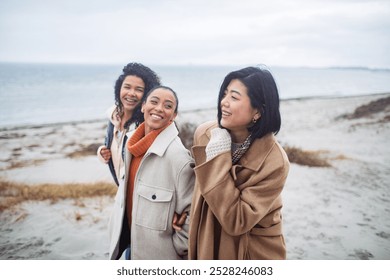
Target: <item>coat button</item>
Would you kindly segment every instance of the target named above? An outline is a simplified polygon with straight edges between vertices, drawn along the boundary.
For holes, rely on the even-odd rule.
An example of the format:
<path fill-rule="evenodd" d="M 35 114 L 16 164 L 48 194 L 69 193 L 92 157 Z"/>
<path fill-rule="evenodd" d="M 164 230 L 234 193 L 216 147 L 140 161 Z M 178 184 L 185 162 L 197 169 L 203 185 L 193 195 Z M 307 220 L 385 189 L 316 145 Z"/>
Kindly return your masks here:
<path fill-rule="evenodd" d="M 153 201 L 154 200 L 157 198 L 155 194 L 153 194 L 152 197 Z"/>

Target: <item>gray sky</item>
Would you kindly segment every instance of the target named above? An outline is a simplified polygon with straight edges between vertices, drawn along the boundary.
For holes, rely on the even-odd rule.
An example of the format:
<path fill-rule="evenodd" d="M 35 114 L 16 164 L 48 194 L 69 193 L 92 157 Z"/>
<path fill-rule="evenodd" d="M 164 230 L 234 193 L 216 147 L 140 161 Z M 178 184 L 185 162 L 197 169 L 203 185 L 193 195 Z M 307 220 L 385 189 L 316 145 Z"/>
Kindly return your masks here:
<path fill-rule="evenodd" d="M 120 64 L 135 61 L 156 65 L 169 64 L 255 64 L 262 63 L 275 66 L 311 66 L 316 67 L 339 66 L 364 66 L 376 68 L 390 68 L 390 0 L 227 0 L 223 1 L 201 0 L 142 1 L 122 0 L 0 0 L 0 61 L 35 62 L 98 63 Z"/>

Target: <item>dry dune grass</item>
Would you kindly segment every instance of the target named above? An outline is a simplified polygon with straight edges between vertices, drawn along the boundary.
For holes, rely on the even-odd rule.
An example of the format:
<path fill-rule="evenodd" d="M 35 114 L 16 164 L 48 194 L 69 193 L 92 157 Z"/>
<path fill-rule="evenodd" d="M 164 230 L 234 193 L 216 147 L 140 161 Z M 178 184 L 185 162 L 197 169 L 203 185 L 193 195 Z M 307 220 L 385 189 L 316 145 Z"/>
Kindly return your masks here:
<path fill-rule="evenodd" d="M 104 196 L 104 195 L 113 196 L 116 194 L 117 187 L 112 184 L 104 182 L 89 183 L 59 184 L 47 184 L 31 185 L 6 181 L 0 181 L 0 211 L 6 209 L 26 200 L 36 201 L 49 200 L 54 202 L 60 199 L 77 199 L 89 197 Z"/>
<path fill-rule="evenodd" d="M 14 161 L 10 161 L 10 165 L 5 169 L 9 170 L 13 169 L 22 168 L 24 167 L 38 165 L 44 162 L 46 160 L 42 159 L 37 159 L 35 160 L 30 160 Z"/>
<path fill-rule="evenodd" d="M 283 146 L 285 147 L 283 147 L 286 152 L 290 162 L 295 163 L 301 165 L 312 167 L 331 167 L 331 164 L 325 159 L 324 159 L 322 155 L 327 152 L 325 151 L 311 151 L 303 150 L 299 148 L 295 147 Z"/>
<path fill-rule="evenodd" d="M 360 118 L 369 117 L 374 114 L 382 112 L 386 112 L 390 106 L 390 96 L 388 97 L 387 97 L 375 100 L 367 104 L 357 107 L 353 113 L 344 115 L 342 117 L 349 119 L 356 119 Z M 389 115 L 386 115 L 383 120 L 384 121 L 388 121 L 390 117 Z"/>
<path fill-rule="evenodd" d="M 75 151 L 68 154 L 67 155 L 68 157 L 73 158 L 78 158 L 86 156 L 95 155 L 96 155 L 97 149 L 103 144 L 99 143 L 93 143 L 95 144 L 85 145 L 81 146 L 81 148 Z"/>

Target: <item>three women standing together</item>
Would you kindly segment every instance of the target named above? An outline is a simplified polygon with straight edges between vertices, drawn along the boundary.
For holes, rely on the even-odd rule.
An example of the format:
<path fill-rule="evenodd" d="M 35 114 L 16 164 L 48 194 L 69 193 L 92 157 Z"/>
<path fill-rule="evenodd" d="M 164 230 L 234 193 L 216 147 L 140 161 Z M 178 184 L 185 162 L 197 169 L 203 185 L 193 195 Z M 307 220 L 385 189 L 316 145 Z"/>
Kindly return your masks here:
<path fill-rule="evenodd" d="M 248 67 L 231 73 L 226 76 L 221 86 L 218 99 L 218 113 L 217 120 L 200 125 L 195 132 L 192 156 L 184 147 L 179 137 L 174 120 L 177 114 L 178 99 L 176 94 L 171 88 L 159 86 L 146 92 L 138 105 L 142 110 L 144 121 L 129 136 L 125 149 L 124 177 L 120 182 L 110 223 L 111 241 L 109 258 L 118 259 L 130 243 L 132 259 L 286 259 L 286 250 L 282 232 L 281 193 L 287 177 L 289 166 L 288 158 L 275 137 L 281 126 L 278 89 L 272 76 L 268 70 L 255 67 Z"/>

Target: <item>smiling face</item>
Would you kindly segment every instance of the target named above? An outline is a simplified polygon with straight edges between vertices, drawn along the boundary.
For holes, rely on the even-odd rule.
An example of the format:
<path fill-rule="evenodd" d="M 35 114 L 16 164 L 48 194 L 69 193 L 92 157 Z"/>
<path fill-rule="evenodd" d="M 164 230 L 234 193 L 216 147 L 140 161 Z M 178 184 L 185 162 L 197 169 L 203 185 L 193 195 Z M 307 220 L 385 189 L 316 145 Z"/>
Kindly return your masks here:
<path fill-rule="evenodd" d="M 132 75 L 128 75 L 124 80 L 121 87 L 120 92 L 120 99 L 123 105 L 125 111 L 129 112 L 127 113 L 132 113 L 134 109 L 140 102 L 143 96 L 145 87 L 144 81 L 140 78 L 136 76 Z"/>
<path fill-rule="evenodd" d="M 237 143 L 242 143 L 249 135 L 248 127 L 252 125 L 254 119 L 257 121 L 260 117 L 258 110 L 252 107 L 248 93 L 248 89 L 241 81 L 237 79 L 233 79 L 226 88 L 224 96 L 222 99 L 220 104 L 222 113 L 221 122 L 220 122 L 222 126 L 230 131 L 233 141 Z"/>
<path fill-rule="evenodd" d="M 151 92 L 142 106 L 142 112 L 144 113 L 145 125 L 145 134 L 147 134 L 152 130 L 156 130 L 164 127 L 174 120 L 177 114 L 175 111 L 177 104 L 174 94 L 170 90 L 162 88 L 157 88 Z"/>

